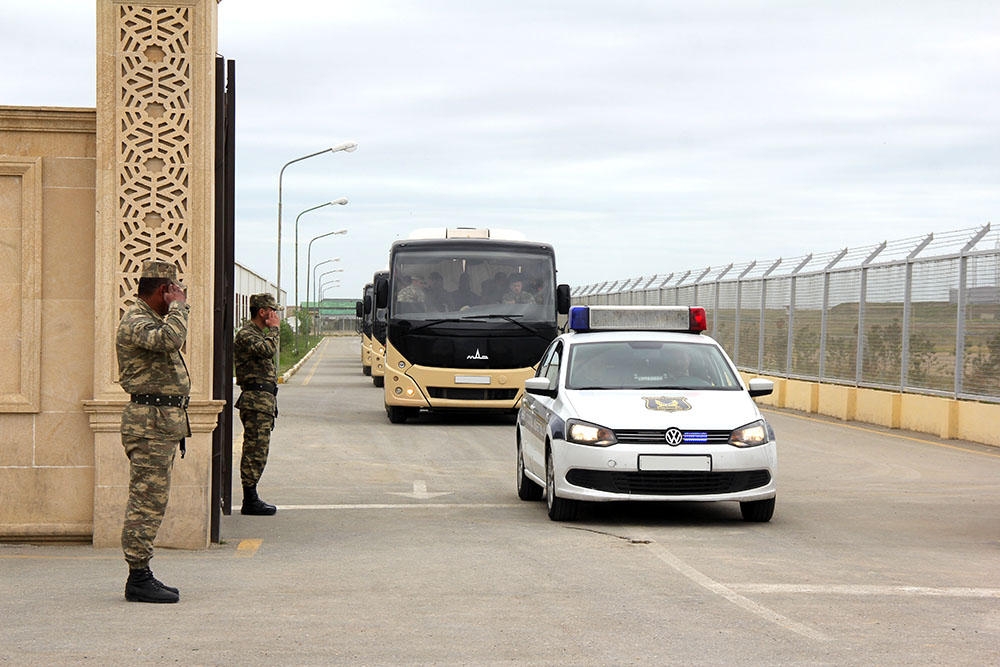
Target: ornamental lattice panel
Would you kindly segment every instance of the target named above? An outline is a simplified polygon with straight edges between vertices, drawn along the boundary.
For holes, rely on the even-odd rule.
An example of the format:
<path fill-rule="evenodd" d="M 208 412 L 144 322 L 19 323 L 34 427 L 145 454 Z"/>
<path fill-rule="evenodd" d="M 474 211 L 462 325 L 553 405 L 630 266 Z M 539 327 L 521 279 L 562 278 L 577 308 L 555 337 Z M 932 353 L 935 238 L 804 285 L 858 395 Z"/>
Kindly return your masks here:
<path fill-rule="evenodd" d="M 118 299 L 119 317 L 133 303 L 142 262 L 151 259 L 174 262 L 183 278 L 189 267 L 191 120 L 191 64 L 190 59 L 191 19 L 189 7 L 158 7 L 119 5 L 116 119 L 120 170 L 117 185 L 119 252 Z"/>

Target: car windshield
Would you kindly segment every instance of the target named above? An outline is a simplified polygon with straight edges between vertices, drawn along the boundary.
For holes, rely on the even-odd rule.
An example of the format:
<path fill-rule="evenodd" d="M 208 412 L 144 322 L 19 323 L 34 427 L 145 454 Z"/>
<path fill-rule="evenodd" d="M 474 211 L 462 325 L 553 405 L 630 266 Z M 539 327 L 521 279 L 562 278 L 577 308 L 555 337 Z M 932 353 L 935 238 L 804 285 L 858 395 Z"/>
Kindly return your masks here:
<path fill-rule="evenodd" d="M 566 388 L 571 389 L 659 389 L 740 390 L 739 381 L 721 351 L 715 345 L 694 343 L 654 341 L 617 341 L 610 342 L 578 343 L 572 346 L 568 361 Z"/>

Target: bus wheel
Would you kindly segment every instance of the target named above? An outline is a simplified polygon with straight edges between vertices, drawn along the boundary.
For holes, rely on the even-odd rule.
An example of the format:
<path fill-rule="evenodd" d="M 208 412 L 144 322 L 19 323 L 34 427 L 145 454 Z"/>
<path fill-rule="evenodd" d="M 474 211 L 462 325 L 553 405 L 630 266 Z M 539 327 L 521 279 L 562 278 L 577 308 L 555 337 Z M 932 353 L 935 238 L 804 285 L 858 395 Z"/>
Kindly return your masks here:
<path fill-rule="evenodd" d="M 409 415 L 409 412 L 407 408 L 400 406 L 392 406 L 386 405 L 385 407 L 388 418 L 390 422 L 395 424 L 404 423 Z"/>
<path fill-rule="evenodd" d="M 372 376 L 373 383 L 375 387 L 379 387 L 380 388 L 384 386 L 384 376 Z"/>

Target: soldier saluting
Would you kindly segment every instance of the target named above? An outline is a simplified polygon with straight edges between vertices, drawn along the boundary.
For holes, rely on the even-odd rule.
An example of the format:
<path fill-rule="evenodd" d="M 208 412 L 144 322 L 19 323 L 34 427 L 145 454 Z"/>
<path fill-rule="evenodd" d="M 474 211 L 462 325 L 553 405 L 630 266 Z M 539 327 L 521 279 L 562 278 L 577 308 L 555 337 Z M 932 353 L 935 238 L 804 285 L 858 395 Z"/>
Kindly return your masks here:
<path fill-rule="evenodd" d="M 264 293 L 252 295 L 249 302 L 251 318 L 237 332 L 234 343 L 234 356 L 236 380 L 241 388 L 241 394 L 234 406 L 239 409 L 244 431 L 240 469 L 243 492 L 242 515 L 274 515 L 278 508 L 259 499 L 257 485 L 267 462 L 270 437 L 277 414 L 276 394 L 278 390 L 275 360 L 279 338 L 279 307 L 273 295 Z"/>
<path fill-rule="evenodd" d="M 189 310 L 184 289 L 178 284 L 176 267 L 171 263 L 160 261 L 145 261 L 142 266 L 135 303 L 124 315 L 117 330 L 116 343 L 120 385 L 132 397 L 122 413 L 121 436 L 123 445 L 130 462 L 130 484 L 121 541 L 125 559 L 129 567 L 129 575 L 125 587 L 125 599 L 131 601 L 161 603 L 179 602 L 179 592 L 156 579 L 149 568 L 155 538 L 163 518 L 169 495 L 172 467 L 178 446 L 184 455 L 184 439 L 191 435 L 187 415 L 190 390 L 190 377 L 181 353 L 187 335 Z"/>

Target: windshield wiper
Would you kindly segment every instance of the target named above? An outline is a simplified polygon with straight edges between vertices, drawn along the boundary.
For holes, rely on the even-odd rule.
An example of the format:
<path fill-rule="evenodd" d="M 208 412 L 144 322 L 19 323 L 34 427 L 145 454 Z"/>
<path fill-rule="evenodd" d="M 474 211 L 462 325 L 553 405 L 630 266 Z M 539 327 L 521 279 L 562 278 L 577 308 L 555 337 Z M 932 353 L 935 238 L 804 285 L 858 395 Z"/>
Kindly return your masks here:
<path fill-rule="evenodd" d="M 489 314 L 480 316 L 489 319 L 502 319 L 518 326 L 528 332 L 538 337 L 542 338 L 539 332 L 535 329 L 518 321 L 516 318 L 524 317 L 522 314 Z"/>
<path fill-rule="evenodd" d="M 428 321 L 407 330 L 408 333 L 412 333 L 444 323 L 462 323 L 471 321 L 475 321 L 471 316 L 470 317 L 456 318 L 445 318 Z"/>

